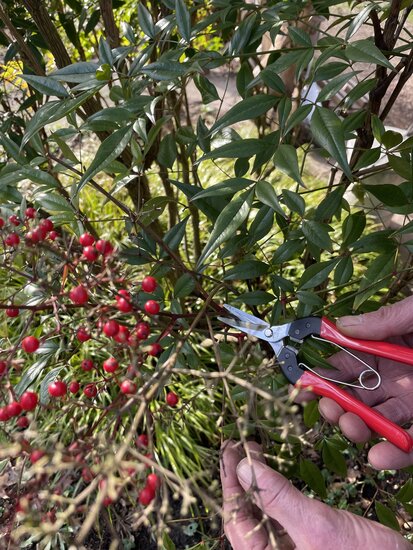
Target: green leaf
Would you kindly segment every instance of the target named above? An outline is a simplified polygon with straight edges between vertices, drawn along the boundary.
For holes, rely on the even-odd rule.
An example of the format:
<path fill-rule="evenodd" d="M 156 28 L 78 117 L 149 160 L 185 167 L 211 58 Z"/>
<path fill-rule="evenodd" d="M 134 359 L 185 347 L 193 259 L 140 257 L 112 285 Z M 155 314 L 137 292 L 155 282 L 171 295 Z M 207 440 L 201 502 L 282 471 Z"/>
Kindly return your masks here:
<path fill-rule="evenodd" d="M 140 221 L 145 225 L 149 225 L 162 214 L 166 206 L 169 202 L 168 197 L 164 197 L 154 197 L 150 199 L 144 203 L 143 207 L 139 213 L 140 217 Z"/>
<path fill-rule="evenodd" d="M 94 62 L 79 62 L 64 67 L 51 73 L 49 76 L 57 80 L 61 80 L 65 82 L 80 83 L 84 82 L 95 76 L 96 72 L 99 67 L 99 64 Z"/>
<path fill-rule="evenodd" d="M 174 252 L 178 247 L 184 237 L 187 221 L 188 223 L 189 216 L 178 223 L 167 232 L 163 238 L 164 243 Z M 161 258 L 167 257 L 168 255 L 167 251 L 162 250 L 161 254 Z"/>
<path fill-rule="evenodd" d="M 160 143 L 157 158 L 160 164 L 168 168 L 172 168 L 177 156 L 176 140 L 173 134 L 168 134 L 163 137 Z"/>
<path fill-rule="evenodd" d="M 70 215 L 72 219 L 75 219 L 74 210 L 71 204 L 63 196 L 56 194 L 48 192 L 49 193 L 43 193 L 36 195 L 35 200 L 35 204 L 51 213 L 56 212 L 58 213 L 63 212 Z"/>
<path fill-rule="evenodd" d="M 250 139 L 237 140 L 221 146 L 207 153 L 200 158 L 198 162 L 208 159 L 225 158 L 250 158 L 255 155 L 264 152 L 267 147 L 266 143 L 262 140 L 253 138 L 248 138 Z"/>
<path fill-rule="evenodd" d="M 254 291 L 243 293 L 234 298 L 234 302 L 239 302 L 246 305 L 264 305 L 269 303 L 274 300 L 275 300 L 275 296 L 265 291 L 258 290 Z"/>
<path fill-rule="evenodd" d="M 322 498 L 326 498 L 327 494 L 325 483 L 324 479 L 321 472 L 318 467 L 314 463 L 309 460 L 305 459 L 300 459 L 300 476 L 307 485 Z"/>
<path fill-rule="evenodd" d="M 348 81 L 351 78 L 358 74 L 361 71 L 352 71 L 340 75 L 328 81 L 328 83 L 323 87 L 318 95 L 317 100 L 320 103 L 328 100 L 335 96 L 344 86 Z"/>
<path fill-rule="evenodd" d="M 388 184 L 380 184 L 368 185 L 364 184 L 362 187 L 370 193 L 382 203 L 387 206 L 397 207 L 406 205 L 409 201 L 402 189 L 396 185 Z"/>
<path fill-rule="evenodd" d="M 201 74 L 197 73 L 194 77 L 194 82 L 202 97 L 202 103 L 206 105 L 206 104 L 220 99 L 216 88 L 214 84 Z"/>
<path fill-rule="evenodd" d="M 347 473 L 347 465 L 344 457 L 341 451 L 334 445 L 327 440 L 323 441 L 322 454 L 323 461 L 326 467 L 331 471 L 344 478 Z"/>
<path fill-rule="evenodd" d="M 342 246 L 343 248 L 356 241 L 362 234 L 366 224 L 366 217 L 363 211 L 359 211 L 348 215 L 345 219 L 342 226 Z"/>
<path fill-rule="evenodd" d="M 250 39 L 252 32 L 257 20 L 257 17 L 254 13 L 249 15 L 242 20 L 232 37 L 228 49 L 228 53 L 231 55 L 236 55 L 241 52 L 243 48 L 247 45 Z"/>
<path fill-rule="evenodd" d="M 344 192 L 344 188 L 339 187 L 328 193 L 325 197 L 317 207 L 315 213 L 315 218 L 318 220 L 328 220 L 334 216 L 340 210 L 343 196 Z"/>
<path fill-rule="evenodd" d="M 288 134 L 293 128 L 295 128 L 301 124 L 303 120 L 305 120 L 310 114 L 313 108 L 313 104 L 305 104 L 307 105 L 302 105 L 294 112 L 290 116 L 286 124 L 282 135 L 284 136 Z"/>
<path fill-rule="evenodd" d="M 301 240 L 288 239 L 277 248 L 271 261 L 272 264 L 277 265 L 293 259 L 296 255 L 302 253 L 305 246 L 305 242 L 302 238 Z"/>
<path fill-rule="evenodd" d="M 48 372 L 43 379 L 40 386 L 39 398 L 40 404 L 45 405 L 50 401 L 50 395 L 48 392 L 48 388 L 51 383 L 58 378 L 59 372 L 64 368 L 63 364 L 62 366 L 56 367 Z"/>
<path fill-rule="evenodd" d="M 377 501 L 375 503 L 375 511 L 380 523 L 397 531 L 400 531 L 400 527 L 396 516 L 392 510 L 388 507 Z"/>
<path fill-rule="evenodd" d="M 303 417 L 304 423 L 307 428 L 311 428 L 319 421 L 320 415 L 318 407 L 318 400 L 312 400 L 304 405 Z"/>
<path fill-rule="evenodd" d="M 396 494 L 395 497 L 399 502 L 407 503 L 413 500 L 413 480 L 411 477 L 399 490 Z"/>
<path fill-rule="evenodd" d="M 184 39 L 187 44 L 189 44 L 191 39 L 191 24 L 190 15 L 184 0 L 175 0 L 176 17 L 178 29 L 181 35 Z"/>
<path fill-rule="evenodd" d="M 269 266 L 265 263 L 260 261 L 254 260 L 247 260 L 240 263 L 233 268 L 229 270 L 225 273 L 224 280 L 246 280 L 255 278 L 266 274 L 268 270 Z"/>
<path fill-rule="evenodd" d="M 226 195 L 233 195 L 239 191 L 244 189 L 248 187 L 253 184 L 252 180 L 244 178 L 230 178 L 220 183 L 216 184 L 201 191 L 194 196 L 191 200 L 193 201 L 210 196 L 215 197 Z"/>
<path fill-rule="evenodd" d="M 255 187 L 255 193 L 258 200 L 280 214 L 282 217 L 286 218 L 286 215 L 282 209 L 280 204 L 276 193 L 273 187 L 268 181 L 260 180 Z"/>
<path fill-rule="evenodd" d="M 351 278 L 353 274 L 353 262 L 351 256 L 346 256 L 341 258 L 335 270 L 334 275 L 334 284 L 340 286 L 348 283 Z"/>
<path fill-rule="evenodd" d="M 365 22 L 368 18 L 371 11 L 377 8 L 376 4 L 373 2 L 371 2 L 357 13 L 354 17 L 350 18 L 350 23 L 347 29 L 346 36 L 346 40 L 349 40 L 358 30 Z"/>
<path fill-rule="evenodd" d="M 147 75 L 155 80 L 164 81 L 172 81 L 181 77 L 186 74 L 189 69 L 190 64 L 186 63 L 180 63 L 177 61 L 172 60 L 168 61 L 158 61 L 147 65 L 141 69 L 141 72 Z"/>
<path fill-rule="evenodd" d="M 393 71 L 394 69 L 392 65 L 377 46 L 369 39 L 364 39 L 353 42 L 346 47 L 345 54 L 348 59 L 352 61 L 356 61 L 375 64 L 385 67 Z"/>
<path fill-rule="evenodd" d="M 325 281 L 334 267 L 338 260 L 334 259 L 328 261 L 320 262 L 312 265 L 307 268 L 302 275 L 298 284 L 298 288 L 302 290 L 313 288 L 318 286 Z"/>
<path fill-rule="evenodd" d="M 269 95 L 258 94 L 242 100 L 235 105 L 217 121 L 210 130 L 210 133 L 215 133 L 224 128 L 237 122 L 254 119 L 264 114 L 275 105 L 277 98 Z"/>
<path fill-rule="evenodd" d="M 391 130 L 386 130 L 382 136 L 381 137 L 381 141 L 385 148 L 387 149 L 391 149 L 402 143 L 403 139 L 402 133 Z"/>
<path fill-rule="evenodd" d="M 369 298 L 379 290 L 387 285 L 394 267 L 395 255 L 393 251 L 391 253 L 380 255 L 370 264 L 361 281 L 358 293 L 355 297 L 353 307 L 355 311 Z"/>
<path fill-rule="evenodd" d="M 332 250 L 332 244 L 331 239 L 329 235 L 329 231 L 330 227 L 326 224 L 319 222 L 311 220 L 303 220 L 302 225 L 302 229 L 303 233 L 309 242 L 321 249 Z"/>
<path fill-rule="evenodd" d="M 153 22 L 151 14 L 142 2 L 138 2 L 138 7 L 137 5 L 138 13 L 138 21 L 141 28 L 145 35 L 153 39 L 156 33 L 155 27 Z"/>
<path fill-rule="evenodd" d="M 305 201 L 302 196 L 295 192 L 291 191 L 287 189 L 282 189 L 283 200 L 285 204 L 291 211 L 296 212 L 302 216 L 304 215 L 306 206 Z"/>
<path fill-rule="evenodd" d="M 196 282 L 193 276 L 189 273 L 185 273 L 179 277 L 175 284 L 173 293 L 175 298 L 179 299 L 187 296 L 191 294 L 191 293 L 195 288 Z"/>
<path fill-rule="evenodd" d="M 249 83 L 253 80 L 253 74 L 249 62 L 243 62 L 237 74 L 236 80 L 236 84 L 237 90 L 240 96 L 244 99 L 249 96 L 252 92 L 247 89 Z"/>
<path fill-rule="evenodd" d="M 293 146 L 285 144 L 280 144 L 277 149 L 273 156 L 273 160 L 275 167 L 284 173 L 298 183 L 304 187 L 305 186 L 301 178 L 300 171 L 298 163 L 297 150 Z"/>
<path fill-rule="evenodd" d="M 360 170 L 360 169 L 371 165 L 378 161 L 381 155 L 381 150 L 379 146 L 374 148 L 370 149 L 363 152 L 359 159 L 354 167 L 354 171 Z"/>
<path fill-rule="evenodd" d="M 311 128 L 314 138 L 337 162 L 349 180 L 353 179 L 350 167 L 347 160 L 343 128 L 342 123 L 337 115 L 331 110 L 317 106 L 314 111 L 311 121 Z"/>
<path fill-rule="evenodd" d="M 79 193 L 86 183 L 98 173 L 105 169 L 108 165 L 120 155 L 128 144 L 131 138 L 133 131 L 132 126 L 127 126 L 114 132 L 102 142 L 95 156 L 87 170 L 85 171 L 78 184 L 77 193 Z"/>
<path fill-rule="evenodd" d="M 17 397 L 20 397 L 38 377 L 41 373 L 46 367 L 51 360 L 54 354 L 53 353 L 41 356 L 39 360 L 34 363 L 28 368 L 25 371 L 23 375 L 18 383 L 14 388 Z"/>
<path fill-rule="evenodd" d="M 88 91 L 73 99 L 65 99 L 57 101 L 49 101 L 39 109 L 36 112 L 27 125 L 25 134 L 22 140 L 21 148 L 23 148 L 28 142 L 41 128 L 70 114 L 85 102 L 90 97 L 96 92 Z"/>
<path fill-rule="evenodd" d="M 244 193 L 237 199 L 231 201 L 221 212 L 216 221 L 208 241 L 198 261 L 198 267 L 202 264 L 212 252 L 236 232 L 239 227 L 247 218 L 251 208 L 254 192 L 255 191 L 250 191 Z"/>
<path fill-rule="evenodd" d="M 21 74 L 19 77 L 23 79 L 31 86 L 41 93 L 48 96 L 54 96 L 64 98 L 69 96 L 69 94 L 65 87 L 59 82 L 49 77 Z"/>
<path fill-rule="evenodd" d="M 248 229 L 249 240 L 248 241 L 248 246 L 256 247 L 256 245 L 262 238 L 267 237 L 272 230 L 273 229 L 274 213 L 273 209 L 265 205 L 262 205 L 255 216 L 253 221 Z"/>
<path fill-rule="evenodd" d="M 397 174 L 403 178 L 408 181 L 413 181 L 413 172 L 411 163 L 407 160 L 398 156 L 392 154 L 388 154 L 388 160 L 391 167 Z"/>

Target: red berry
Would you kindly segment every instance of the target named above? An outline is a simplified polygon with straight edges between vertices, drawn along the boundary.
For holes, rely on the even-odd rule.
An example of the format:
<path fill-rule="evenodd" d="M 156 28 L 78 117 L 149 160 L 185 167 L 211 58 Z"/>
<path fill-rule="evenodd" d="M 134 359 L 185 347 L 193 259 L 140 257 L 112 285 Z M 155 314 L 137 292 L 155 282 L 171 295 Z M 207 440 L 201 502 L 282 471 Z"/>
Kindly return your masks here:
<path fill-rule="evenodd" d="M 20 403 L 23 409 L 27 411 L 31 411 L 31 410 L 35 409 L 36 406 L 38 402 L 38 397 L 37 393 L 31 391 L 27 391 L 22 394 L 22 395 L 20 399 Z"/>
<path fill-rule="evenodd" d="M 137 390 L 137 386 L 133 381 L 129 380 L 124 380 L 120 385 L 120 389 L 122 393 L 127 395 L 130 394 L 135 394 Z"/>
<path fill-rule="evenodd" d="M 132 311 L 133 307 L 131 303 L 125 298 L 119 297 L 121 298 L 117 298 L 117 302 L 116 306 L 118 310 L 124 313 L 128 313 L 128 312 Z"/>
<path fill-rule="evenodd" d="M 11 418 L 9 412 L 7 411 L 7 407 L 1 407 L 0 410 L 0 422 L 6 422 Z"/>
<path fill-rule="evenodd" d="M 119 326 L 117 322 L 113 320 L 109 320 L 104 324 L 103 329 L 104 334 L 109 337 L 115 336 L 119 331 Z"/>
<path fill-rule="evenodd" d="M 11 215 L 8 219 L 11 224 L 17 227 L 18 226 L 20 225 L 20 221 L 18 217 L 15 215 Z"/>
<path fill-rule="evenodd" d="M 34 244 L 38 243 L 41 239 L 39 234 L 34 230 L 33 230 L 26 232 L 25 238 L 28 244 Z"/>
<path fill-rule="evenodd" d="M 38 240 L 41 241 L 46 239 L 48 231 L 41 225 L 38 226 L 38 227 L 34 229 L 34 234 L 35 232 L 38 237 Z"/>
<path fill-rule="evenodd" d="M 70 393 L 75 394 L 79 391 L 80 387 L 80 386 L 79 382 L 75 381 L 72 381 L 69 385 L 69 387 L 68 388 Z"/>
<path fill-rule="evenodd" d="M 105 496 L 102 502 L 103 506 L 107 507 L 111 505 L 113 502 L 113 501 L 110 497 L 106 496 L 106 498 Z"/>
<path fill-rule="evenodd" d="M 90 483 L 93 479 L 93 474 L 91 470 L 87 467 L 84 467 L 81 472 L 82 479 L 87 483 Z"/>
<path fill-rule="evenodd" d="M 172 392 L 168 392 L 166 396 L 166 402 L 170 407 L 174 407 L 178 404 L 179 400 L 179 396 L 176 393 Z"/>
<path fill-rule="evenodd" d="M 11 233 L 6 237 L 5 242 L 6 245 L 12 247 L 16 247 L 18 246 L 20 242 L 20 238 L 18 234 L 16 233 Z"/>
<path fill-rule="evenodd" d="M 5 223 L 4 219 L 2 218 L 0 218 L 0 229 L 2 229 L 4 227 Z"/>
<path fill-rule="evenodd" d="M 97 394 L 97 389 L 95 384 L 91 383 L 86 385 L 83 391 L 84 395 L 85 395 L 90 398 L 92 398 L 96 396 Z"/>
<path fill-rule="evenodd" d="M 162 351 L 162 348 L 159 343 L 154 343 L 149 347 L 148 354 L 148 355 L 157 357 Z"/>
<path fill-rule="evenodd" d="M 39 347 L 39 341 L 36 337 L 32 336 L 27 336 L 22 340 L 21 345 L 24 351 L 28 353 L 34 353 Z"/>
<path fill-rule="evenodd" d="M 88 300 L 88 292 L 84 286 L 80 285 L 76 287 L 75 287 L 70 291 L 69 296 L 71 301 L 76 304 L 80 305 L 85 304 Z"/>
<path fill-rule="evenodd" d="M 158 475 L 154 473 L 152 473 L 147 476 L 146 485 L 146 487 L 148 487 L 155 491 L 160 487 L 161 481 Z"/>
<path fill-rule="evenodd" d="M 19 309 L 15 307 L 11 307 L 6 309 L 6 315 L 11 318 L 17 317 L 19 314 Z"/>
<path fill-rule="evenodd" d="M 36 209 L 32 207 L 28 207 L 27 209 L 26 207 L 25 214 L 26 218 L 33 219 L 35 218 L 37 213 Z"/>
<path fill-rule="evenodd" d="M 105 256 L 109 255 L 113 252 L 113 248 L 112 244 L 108 241 L 101 239 L 96 242 L 96 248 L 99 252 Z"/>
<path fill-rule="evenodd" d="M 55 231 L 50 231 L 49 236 L 50 240 L 54 241 L 58 237 L 58 233 Z"/>
<path fill-rule="evenodd" d="M 117 361 L 115 358 L 111 357 L 103 362 L 103 368 L 106 372 L 111 373 L 115 372 L 118 367 L 119 366 Z"/>
<path fill-rule="evenodd" d="M 94 368 L 94 364 L 92 360 L 90 359 L 84 359 L 83 361 L 82 359 L 81 366 L 82 370 L 86 371 L 90 371 Z"/>
<path fill-rule="evenodd" d="M 48 218 L 44 219 L 42 219 L 39 224 L 39 228 L 40 227 L 44 230 L 49 233 L 50 232 L 54 229 L 54 225 L 52 221 Z"/>
<path fill-rule="evenodd" d="M 80 327 L 77 331 L 76 336 L 79 341 L 83 343 L 91 339 L 91 336 L 87 329 L 84 327 Z"/>
<path fill-rule="evenodd" d="M 144 292 L 151 293 L 155 290 L 157 286 L 157 282 L 155 278 L 151 276 L 146 276 L 142 281 L 141 287 Z"/>
<path fill-rule="evenodd" d="M 67 386 L 65 382 L 57 380 L 53 381 L 48 387 L 48 392 L 50 396 L 55 397 L 61 397 L 67 394 Z"/>
<path fill-rule="evenodd" d="M 155 491 L 151 488 L 147 486 L 140 491 L 138 499 L 140 504 L 145 505 L 143 506 L 149 505 L 151 501 L 155 498 Z"/>
<path fill-rule="evenodd" d="M 122 298 L 124 298 L 130 301 L 131 300 L 131 296 L 129 292 L 125 289 L 120 289 L 118 292 L 117 297 L 116 295 L 116 300 L 118 300 Z"/>
<path fill-rule="evenodd" d="M 144 308 L 147 314 L 151 315 L 155 315 L 159 313 L 160 309 L 159 303 L 154 300 L 149 300 L 145 303 Z"/>
<path fill-rule="evenodd" d="M 95 239 L 92 234 L 87 233 L 83 233 L 79 238 L 79 243 L 84 247 L 93 245 L 95 241 Z"/>
<path fill-rule="evenodd" d="M 119 325 L 119 330 L 117 334 L 115 335 L 114 340 L 119 343 L 127 343 L 130 335 L 129 329 L 123 325 Z"/>
<path fill-rule="evenodd" d="M 27 416 L 22 416 L 17 419 L 17 426 L 22 429 L 24 429 L 28 427 L 29 425 L 29 418 L 28 420 Z"/>
<path fill-rule="evenodd" d="M 141 322 L 140 324 L 139 322 L 136 328 L 136 334 L 139 339 L 144 340 L 148 338 L 150 334 L 150 327 L 148 323 Z"/>
<path fill-rule="evenodd" d="M 93 262 L 97 260 L 99 254 L 95 247 L 93 246 L 87 246 L 83 248 L 83 255 L 86 260 L 90 262 Z"/>
<path fill-rule="evenodd" d="M 140 341 L 137 335 L 133 333 L 128 338 L 128 345 L 132 347 L 137 347 L 140 343 Z"/>
<path fill-rule="evenodd" d="M 147 434 L 140 434 L 137 438 L 137 446 L 140 447 L 148 447 L 149 443 L 149 439 Z"/>
<path fill-rule="evenodd" d="M 32 464 L 33 464 L 41 459 L 45 454 L 43 451 L 39 450 L 34 450 L 30 455 L 30 460 Z"/>
<path fill-rule="evenodd" d="M 6 409 L 11 418 L 19 415 L 22 411 L 22 407 L 20 403 L 16 401 L 14 401 L 12 402 L 6 406 Z"/>
<path fill-rule="evenodd" d="M 2 360 L 0 360 L 0 375 L 4 374 L 5 373 L 7 368 L 7 364 L 6 361 Z"/>

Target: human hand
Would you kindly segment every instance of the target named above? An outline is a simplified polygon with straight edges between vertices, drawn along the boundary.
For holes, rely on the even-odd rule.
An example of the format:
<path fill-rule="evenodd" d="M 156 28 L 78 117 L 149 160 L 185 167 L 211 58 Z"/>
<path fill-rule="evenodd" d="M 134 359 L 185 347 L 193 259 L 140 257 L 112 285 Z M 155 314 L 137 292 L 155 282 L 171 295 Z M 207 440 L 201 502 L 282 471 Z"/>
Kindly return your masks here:
<path fill-rule="evenodd" d="M 356 354 L 379 371 L 382 381 L 380 387 L 373 391 L 351 388 L 347 389 L 350 393 L 397 424 L 402 425 L 412 420 L 413 416 L 413 365 L 408 365 L 392 360 L 379 358 L 366 354 Z M 357 338 L 373 340 L 386 340 L 409 347 L 413 347 L 413 296 L 389 306 L 385 306 L 374 312 L 355 316 L 346 316 L 337 320 L 337 326 L 343 334 Z M 323 417 L 330 422 L 338 425 L 345 436 L 353 442 L 360 443 L 369 440 L 372 436 L 371 431 L 357 415 L 345 411 L 334 401 L 328 398 L 321 398 L 319 404 L 319 409 Z M 388 442 L 380 442 L 371 448 L 368 458 L 372 466 L 378 469 L 396 469 L 413 465 L 413 452 L 405 453 Z M 332 376 L 331 371 L 316 370 L 322 374 L 349 383 L 359 376 L 361 364 L 343 350 L 330 358 L 329 362 L 337 369 Z M 408 430 L 413 437 L 413 427 Z"/>
<path fill-rule="evenodd" d="M 281 550 L 318 550 L 322 548 L 341 550 L 347 550 L 353 548 L 368 550 L 405 550 L 413 548 L 401 535 L 382 525 L 348 512 L 334 509 L 316 500 L 305 496 L 284 477 L 266 465 L 260 446 L 253 442 L 247 443 L 244 450 L 241 444 L 234 441 L 227 441 L 222 446 L 221 469 L 221 480 L 223 492 L 223 513 L 225 533 L 234 550 L 268 550 L 277 548 Z"/>

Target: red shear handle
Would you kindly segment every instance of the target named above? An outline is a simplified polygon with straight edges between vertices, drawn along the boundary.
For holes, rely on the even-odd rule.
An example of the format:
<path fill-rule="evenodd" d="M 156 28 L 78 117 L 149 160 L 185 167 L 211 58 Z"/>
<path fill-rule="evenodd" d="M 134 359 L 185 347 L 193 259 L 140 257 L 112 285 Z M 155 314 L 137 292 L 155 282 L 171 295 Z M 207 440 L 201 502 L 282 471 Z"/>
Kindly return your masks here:
<path fill-rule="evenodd" d="M 331 321 L 324 317 L 322 317 L 321 323 L 320 336 L 329 341 L 351 349 L 368 353 L 381 357 L 386 358 L 408 364 L 413 366 L 413 349 L 385 342 L 380 341 L 356 339 L 343 335 Z"/>
<path fill-rule="evenodd" d="M 367 426 L 405 452 L 410 452 L 413 447 L 413 439 L 406 431 L 380 414 L 338 387 L 334 384 L 309 371 L 305 371 L 296 384 L 296 388 L 306 388 L 318 395 L 328 397 L 332 399 L 340 405 L 345 411 L 354 413 L 360 417 L 367 425 Z"/>

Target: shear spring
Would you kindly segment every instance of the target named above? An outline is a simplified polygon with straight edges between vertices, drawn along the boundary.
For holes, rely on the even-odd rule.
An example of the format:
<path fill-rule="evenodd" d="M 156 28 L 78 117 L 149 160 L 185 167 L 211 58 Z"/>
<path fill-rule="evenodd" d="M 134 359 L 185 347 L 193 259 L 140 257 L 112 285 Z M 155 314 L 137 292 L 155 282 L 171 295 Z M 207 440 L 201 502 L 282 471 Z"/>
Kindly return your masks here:
<path fill-rule="evenodd" d="M 381 383 L 381 376 L 376 370 L 363 360 L 358 357 L 346 348 L 338 344 L 334 343 L 334 345 L 347 353 L 352 357 L 361 363 L 367 368 L 361 372 L 357 379 L 359 384 L 347 382 L 340 381 L 335 379 L 324 376 L 318 373 L 314 369 L 303 363 L 301 363 L 298 365 L 304 367 L 324 379 L 335 383 L 344 385 L 350 387 L 372 391 L 377 389 Z M 366 385 L 366 383 L 362 380 L 367 377 L 370 377 L 373 372 L 376 379 L 376 383 L 372 386 Z M 323 341 L 330 344 L 333 343 L 323 338 L 312 335 L 311 337 L 317 340 Z"/>

